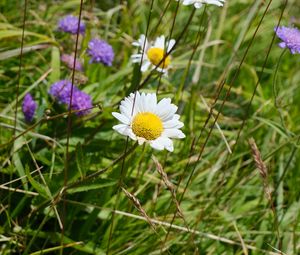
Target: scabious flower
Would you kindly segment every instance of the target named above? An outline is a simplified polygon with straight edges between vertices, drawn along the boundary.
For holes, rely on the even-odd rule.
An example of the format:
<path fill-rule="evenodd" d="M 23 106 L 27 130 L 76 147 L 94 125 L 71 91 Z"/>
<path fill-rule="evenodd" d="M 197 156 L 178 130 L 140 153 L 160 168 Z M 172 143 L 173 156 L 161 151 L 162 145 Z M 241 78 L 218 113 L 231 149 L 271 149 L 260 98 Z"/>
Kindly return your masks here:
<path fill-rule="evenodd" d="M 71 15 L 68 15 L 63 18 L 59 20 L 58 25 L 58 29 L 64 32 L 70 33 L 73 34 L 77 34 L 79 18 L 75 16 Z M 85 25 L 83 21 L 80 21 L 79 32 L 80 34 L 84 34 L 85 32 Z"/>
<path fill-rule="evenodd" d="M 101 63 L 107 66 L 111 66 L 114 58 L 114 52 L 112 46 L 103 40 L 97 39 L 92 39 L 88 44 L 87 54 L 91 57 L 90 62 L 91 63 Z"/>
<path fill-rule="evenodd" d="M 72 104 L 71 109 L 77 111 L 75 115 L 81 116 L 89 114 L 91 110 L 92 106 L 92 101 L 90 96 L 84 92 L 80 91 L 77 86 L 73 85 Z M 60 104 L 64 104 L 68 106 L 69 109 L 70 105 L 70 99 L 71 95 L 72 85 L 71 81 L 67 80 L 62 80 L 57 82 L 52 85 L 49 91 L 49 94 L 53 96 Z"/>
<path fill-rule="evenodd" d="M 167 74 L 169 68 L 171 64 L 171 59 L 170 52 L 175 44 L 174 38 L 167 42 L 166 43 L 165 38 L 163 35 L 157 38 L 154 43 L 148 41 L 145 35 L 141 35 L 138 41 L 133 42 L 132 44 L 140 48 L 140 53 L 131 55 L 131 59 L 133 63 L 140 63 L 142 60 L 141 71 L 143 72 L 147 71 L 149 68 L 154 69 L 162 73 Z"/>
<path fill-rule="evenodd" d="M 24 115 L 26 123 L 27 122 L 32 122 L 37 106 L 36 102 L 33 99 L 30 93 L 27 93 L 24 98 L 22 105 L 22 111 Z"/>
<path fill-rule="evenodd" d="M 120 113 L 114 112 L 111 114 L 123 124 L 116 125 L 112 128 L 121 134 L 129 137 L 134 140 L 137 140 L 139 144 L 143 144 L 145 142 L 149 143 L 152 148 L 159 150 L 165 149 L 171 152 L 174 150 L 173 145 L 173 141 L 169 138 L 178 138 L 180 139 L 185 137 L 184 133 L 179 129 L 185 125 L 179 121 L 180 116 L 176 113 L 178 107 L 171 103 L 171 98 L 163 98 L 158 104 L 157 101 L 156 93 L 148 93 L 148 94 L 136 92 L 136 94 L 132 93 L 121 102 L 120 107 Z"/>
<path fill-rule="evenodd" d="M 89 95 L 82 91 L 75 91 L 74 96 L 74 100 L 72 96 L 73 101 L 72 106 L 72 110 L 78 111 L 75 113 L 79 116 L 83 116 L 86 115 L 90 113 L 93 106 L 91 98 Z"/>
<path fill-rule="evenodd" d="M 61 57 L 61 61 L 66 64 L 68 68 L 73 69 L 74 63 L 74 57 L 73 55 L 63 54 Z M 83 71 L 83 67 L 82 64 L 78 58 L 75 61 L 75 70 L 79 71 Z"/>
<path fill-rule="evenodd" d="M 279 46 L 282 48 L 288 48 L 292 54 L 300 53 L 300 31 L 296 28 L 291 27 L 287 27 L 281 26 L 283 27 L 275 27 L 275 31 L 277 36 L 283 41 L 279 43 Z"/>
<path fill-rule="evenodd" d="M 52 85 L 49 91 L 49 94 L 53 96 L 59 103 L 64 104 L 69 104 L 70 102 L 70 100 L 72 85 L 71 81 L 67 80 L 62 80 L 57 82 Z M 72 97 L 74 101 L 74 92 L 79 90 L 74 84 L 73 89 L 73 95 Z"/>
<path fill-rule="evenodd" d="M 210 4 L 219 6 L 223 6 L 223 2 L 224 4 L 225 0 L 175 0 L 178 1 L 182 1 L 183 5 L 189 5 L 194 4 L 195 8 L 200 8 L 204 5 L 202 4 Z"/>

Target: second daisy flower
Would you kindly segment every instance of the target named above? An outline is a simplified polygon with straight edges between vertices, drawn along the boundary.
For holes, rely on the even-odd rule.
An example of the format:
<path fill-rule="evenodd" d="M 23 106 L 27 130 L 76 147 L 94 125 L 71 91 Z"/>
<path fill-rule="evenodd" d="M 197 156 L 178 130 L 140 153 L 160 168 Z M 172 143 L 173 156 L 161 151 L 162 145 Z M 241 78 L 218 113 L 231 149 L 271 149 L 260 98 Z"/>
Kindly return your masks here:
<path fill-rule="evenodd" d="M 140 48 L 140 52 L 137 54 L 133 54 L 131 57 L 133 63 L 140 63 L 142 60 L 141 71 L 144 72 L 150 68 L 166 74 L 171 65 L 171 59 L 170 52 L 175 44 L 175 40 L 171 38 L 171 40 L 166 42 L 165 38 L 163 35 L 157 38 L 154 43 L 148 41 L 145 35 L 141 35 L 138 41 L 133 42 L 133 45 Z"/>

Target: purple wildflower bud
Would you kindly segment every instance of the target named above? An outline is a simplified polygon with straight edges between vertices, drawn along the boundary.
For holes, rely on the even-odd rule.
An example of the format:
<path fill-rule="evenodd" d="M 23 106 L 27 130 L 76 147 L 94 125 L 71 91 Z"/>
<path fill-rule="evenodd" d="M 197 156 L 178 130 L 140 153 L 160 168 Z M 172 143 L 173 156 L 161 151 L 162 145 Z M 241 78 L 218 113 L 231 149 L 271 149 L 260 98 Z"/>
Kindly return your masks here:
<path fill-rule="evenodd" d="M 71 108 L 73 110 L 77 110 L 76 115 L 81 116 L 86 115 L 91 112 L 92 105 L 92 101 L 90 96 L 84 92 L 80 91 L 77 87 L 78 86 L 73 85 L 72 103 Z M 70 105 L 70 101 L 72 85 L 71 81 L 67 80 L 62 80 L 57 82 L 52 85 L 49 91 L 49 94 L 53 96 L 60 104 L 64 104 L 68 106 L 69 109 Z"/>
<path fill-rule="evenodd" d="M 90 58 L 90 63 L 98 63 L 100 62 L 107 66 L 111 66 L 114 58 L 114 52 L 112 47 L 106 42 L 102 40 L 98 39 L 93 39 L 89 42 L 88 47 L 87 54 L 90 55 L 91 59 Z"/>
<path fill-rule="evenodd" d="M 61 57 L 61 61 L 65 63 L 66 64 L 68 68 L 73 69 L 74 63 L 74 56 L 66 54 L 63 54 Z M 75 70 L 79 71 L 83 71 L 83 67 L 82 64 L 78 58 L 75 61 Z"/>
<path fill-rule="evenodd" d="M 58 25 L 58 29 L 65 32 L 73 34 L 77 34 L 79 18 L 75 16 L 71 15 L 68 15 L 63 18 L 59 20 Z M 79 28 L 79 32 L 80 34 L 84 34 L 85 32 L 85 25 L 83 21 L 81 21 L 80 24 Z"/>
<path fill-rule="evenodd" d="M 281 26 L 283 27 L 275 27 L 275 31 L 277 36 L 283 41 L 279 43 L 279 47 L 284 48 L 288 48 L 292 54 L 300 53 L 300 31 L 296 28 L 291 27 L 287 27 Z"/>
<path fill-rule="evenodd" d="M 32 96 L 28 93 L 27 93 L 24 98 L 22 105 L 22 111 L 24 115 L 26 123 L 27 122 L 32 122 L 37 106 L 36 102 L 33 100 Z"/>

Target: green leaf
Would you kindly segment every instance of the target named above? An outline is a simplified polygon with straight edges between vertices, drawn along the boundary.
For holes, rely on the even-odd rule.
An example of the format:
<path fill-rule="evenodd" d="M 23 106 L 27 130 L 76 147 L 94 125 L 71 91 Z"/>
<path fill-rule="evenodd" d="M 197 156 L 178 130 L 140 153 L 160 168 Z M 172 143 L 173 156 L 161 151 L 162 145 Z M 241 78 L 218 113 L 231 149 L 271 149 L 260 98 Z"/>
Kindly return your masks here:
<path fill-rule="evenodd" d="M 51 65 L 52 71 L 50 76 L 50 80 L 52 84 L 60 79 L 60 53 L 58 48 L 56 47 L 52 47 L 51 58 Z"/>
<path fill-rule="evenodd" d="M 26 176 L 25 175 L 25 173 L 23 165 L 19 156 L 19 154 L 15 149 L 15 152 L 13 154 L 12 159 L 19 176 L 20 177 Z M 22 178 L 21 180 L 23 184 L 25 190 L 28 190 L 28 185 L 25 178 Z M 15 140 L 14 148 L 18 147 L 19 146 L 15 144 L 19 141 L 20 141 L 20 139 Z"/>
<path fill-rule="evenodd" d="M 133 75 L 130 88 L 128 89 L 127 94 L 128 94 L 135 91 L 137 88 L 138 90 L 139 84 L 141 80 L 142 74 L 141 76 L 140 66 L 139 64 L 135 64 L 134 67 L 133 71 Z"/>
<path fill-rule="evenodd" d="M 80 142 L 76 145 L 76 162 L 77 168 L 80 174 L 82 180 L 84 178 L 86 171 L 86 167 L 84 158 L 82 148 L 82 146 Z"/>
<path fill-rule="evenodd" d="M 14 49 L 1 52 L 0 53 L 0 60 L 4 60 L 12 57 L 19 56 L 21 53 L 21 48 L 18 48 Z M 39 45 L 27 46 L 23 47 L 23 51 L 22 49 L 23 54 L 29 52 L 41 49 L 44 49 L 49 47 L 49 45 L 45 44 L 37 44 Z"/>
<path fill-rule="evenodd" d="M 29 181 L 33 187 L 39 194 L 40 195 L 45 198 L 49 199 L 51 197 L 49 197 L 45 186 L 38 182 L 31 176 L 30 171 L 28 166 L 25 167 L 26 175 Z"/>
<path fill-rule="evenodd" d="M 12 37 L 17 37 L 22 36 L 23 32 L 23 30 L 0 30 L 0 40 Z M 44 35 L 32 32 L 26 31 L 24 31 L 24 36 L 33 36 L 39 38 L 41 38 L 47 41 L 52 42 L 54 41 L 50 38 Z"/>
<path fill-rule="evenodd" d="M 98 180 L 95 181 L 91 182 L 90 182 L 83 184 L 80 186 L 68 189 L 67 192 L 72 194 L 73 193 L 84 192 L 97 189 L 104 188 L 111 186 L 112 186 L 116 185 L 117 181 L 110 181 L 102 179 Z"/>

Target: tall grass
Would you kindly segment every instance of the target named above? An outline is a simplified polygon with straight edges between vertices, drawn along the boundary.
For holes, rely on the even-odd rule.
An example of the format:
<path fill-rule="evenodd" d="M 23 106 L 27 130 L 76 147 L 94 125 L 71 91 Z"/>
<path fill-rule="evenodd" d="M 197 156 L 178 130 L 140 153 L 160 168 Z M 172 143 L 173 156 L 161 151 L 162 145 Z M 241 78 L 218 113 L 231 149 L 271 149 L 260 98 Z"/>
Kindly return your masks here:
<path fill-rule="evenodd" d="M 299 230 L 300 193 L 299 182 L 299 112 L 300 89 L 299 56 L 280 49 L 273 30 L 278 24 L 300 26 L 299 15 L 300 5 L 299 1 L 227 0 L 224 7 L 208 5 L 196 10 L 193 6 L 184 6 L 175 0 L 107 1 L 14 1 L 2 0 L 0 18 L 0 169 L 1 174 L 0 195 L 0 254 L 298 254 L 300 249 Z M 156 151 L 147 145 L 140 146 L 116 133 L 112 128 L 117 122 L 110 113 L 116 111 L 121 100 L 135 90 L 157 93 L 159 99 L 169 96 L 177 106 L 184 125 L 185 140 L 174 140 L 174 152 Z M 177 40 L 172 53 L 172 67 L 167 77 L 155 71 L 141 74 L 139 64 L 133 65 L 129 57 L 137 50 L 131 45 L 142 33 L 153 39 L 161 35 Z M 70 79 L 93 98 L 93 110 L 87 116 L 80 118 L 64 107 L 55 103 L 48 93 L 50 85 L 61 79 Z M 98 37 L 108 41 L 114 49 L 115 59 L 111 67 L 90 63 L 85 53 L 89 39 Z M 70 13 L 82 17 L 87 26 L 85 37 L 57 32 L 57 20 Z M 21 103 L 27 91 L 33 95 L 39 106 L 33 123 L 25 123 L 21 110 Z M 84 74 L 73 72 L 60 62 L 60 58 L 64 52 L 74 53 L 84 61 Z M 262 174 L 262 169 L 267 169 L 267 174 Z"/>

